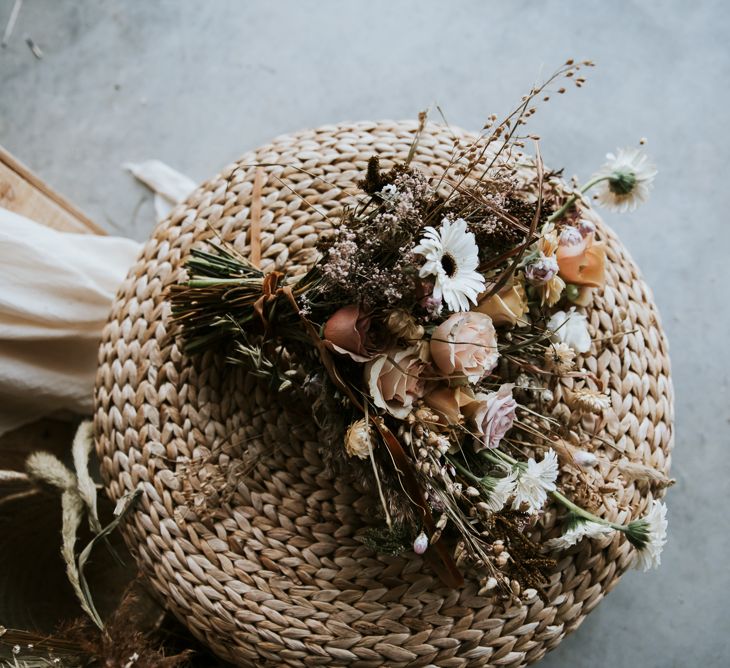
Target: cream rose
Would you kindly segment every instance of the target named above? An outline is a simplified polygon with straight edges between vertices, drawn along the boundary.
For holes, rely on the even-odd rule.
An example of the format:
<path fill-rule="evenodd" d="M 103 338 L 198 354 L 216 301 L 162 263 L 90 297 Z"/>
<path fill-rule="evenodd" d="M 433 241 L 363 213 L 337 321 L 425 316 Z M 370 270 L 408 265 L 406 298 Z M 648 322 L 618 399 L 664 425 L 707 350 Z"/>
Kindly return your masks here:
<path fill-rule="evenodd" d="M 449 376 L 458 375 L 465 376 L 471 384 L 477 382 L 490 373 L 496 365 L 499 357 L 496 334 L 492 320 L 487 314 L 476 312 L 460 312 L 452 315 L 433 331 L 430 346 L 432 358 L 438 369 Z"/>
<path fill-rule="evenodd" d="M 414 402 L 423 396 L 425 387 L 425 381 L 422 375 L 427 366 L 419 352 L 417 346 L 405 349 L 393 350 L 385 354 L 379 355 L 365 365 L 365 377 L 372 399 L 376 406 L 385 410 L 397 418 L 402 419 L 406 418 L 410 412 Z"/>
<path fill-rule="evenodd" d="M 492 449 L 498 447 L 500 442 L 506 433 L 513 426 L 517 404 L 512 395 L 513 384 L 502 384 L 496 392 L 476 394 L 475 401 L 467 406 L 465 411 L 477 434 L 481 436 L 481 443 L 474 449 L 479 450 L 486 448 Z"/>

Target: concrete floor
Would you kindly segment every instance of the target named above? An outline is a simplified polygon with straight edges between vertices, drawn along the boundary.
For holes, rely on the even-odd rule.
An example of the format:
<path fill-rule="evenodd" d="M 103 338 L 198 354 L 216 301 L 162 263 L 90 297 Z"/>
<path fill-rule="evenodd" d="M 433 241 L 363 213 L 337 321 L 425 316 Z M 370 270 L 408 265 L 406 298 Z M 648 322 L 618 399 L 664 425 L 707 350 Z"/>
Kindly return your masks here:
<path fill-rule="evenodd" d="M 669 492 L 670 534 L 661 569 L 646 575 L 632 572 L 574 634 L 541 664 L 546 667 L 717 667 L 730 664 L 730 622 L 728 618 L 730 533 L 725 505 L 730 474 L 727 334 L 730 324 L 724 265 L 728 263 L 727 174 L 730 142 L 726 124 L 730 70 L 730 6 L 722 1 L 502 2 L 349 2 L 290 0 L 267 3 L 223 1 L 26 0 L 9 44 L 0 54 L 0 142 L 112 232 L 144 240 L 153 226 L 151 196 L 119 167 L 124 162 L 156 157 L 200 181 L 243 152 L 289 130 L 344 120 L 411 117 L 434 101 L 443 105 L 452 123 L 478 129 L 489 113 L 505 111 L 533 81 L 572 56 L 598 62 L 586 88 L 552 100 L 534 120 L 546 162 L 587 178 L 606 152 L 645 137 L 660 172 L 651 201 L 634 215 L 609 216 L 654 288 L 672 346 L 676 395 L 677 440 L 673 472 L 678 484 Z M 4 26 L 14 0 L 0 0 L 0 29 Z M 37 61 L 24 41 L 30 35 L 45 55 Z"/>

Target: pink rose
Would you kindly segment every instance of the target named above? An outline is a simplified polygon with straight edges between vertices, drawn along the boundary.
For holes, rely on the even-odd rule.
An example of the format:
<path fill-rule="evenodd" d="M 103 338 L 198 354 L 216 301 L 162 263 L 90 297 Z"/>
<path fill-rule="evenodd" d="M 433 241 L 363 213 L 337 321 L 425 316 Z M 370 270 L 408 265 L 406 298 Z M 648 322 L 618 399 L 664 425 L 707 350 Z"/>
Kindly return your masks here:
<path fill-rule="evenodd" d="M 425 381 L 421 376 L 428 366 L 419 353 L 418 347 L 392 350 L 385 354 L 379 355 L 365 365 L 365 377 L 372 399 L 376 406 L 385 410 L 397 418 L 402 419 L 406 418 L 410 412 L 414 402 L 423 396 L 425 387 Z"/>
<path fill-rule="evenodd" d="M 471 311 L 453 314 L 433 331 L 430 345 L 432 358 L 439 370 L 448 375 L 464 375 L 471 384 L 477 382 L 490 373 L 496 365 L 499 356 L 495 329 L 491 318 L 485 314 Z"/>
<path fill-rule="evenodd" d="M 327 347 L 341 354 L 347 355 L 357 362 L 366 362 L 374 356 L 366 350 L 366 342 L 370 321 L 370 316 L 363 313 L 358 305 L 348 305 L 337 310 L 327 321 L 324 328 L 323 337 Z"/>
<path fill-rule="evenodd" d="M 482 437 L 481 444 L 475 448 L 479 450 L 485 448 L 497 448 L 506 433 L 513 426 L 517 404 L 512 395 L 513 384 L 504 384 L 495 392 L 475 394 L 475 402 L 467 407 L 466 412 L 476 431 Z"/>

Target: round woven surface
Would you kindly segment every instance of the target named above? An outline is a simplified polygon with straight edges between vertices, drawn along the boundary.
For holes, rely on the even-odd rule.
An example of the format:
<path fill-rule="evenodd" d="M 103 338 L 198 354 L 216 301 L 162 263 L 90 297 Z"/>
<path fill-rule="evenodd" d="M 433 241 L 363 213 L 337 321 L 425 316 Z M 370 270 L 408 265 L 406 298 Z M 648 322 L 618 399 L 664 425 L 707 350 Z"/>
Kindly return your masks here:
<path fill-rule="evenodd" d="M 411 554 L 395 557 L 376 554 L 361 543 L 364 526 L 375 521 L 373 495 L 329 474 L 322 465 L 317 432 L 306 407 L 277 397 L 239 368 L 228 368 L 218 353 L 190 360 L 181 353 L 170 321 L 167 288 L 184 276 L 182 265 L 191 248 L 219 236 L 246 252 L 256 163 L 272 165 L 263 169 L 262 267 L 295 270 L 314 260 L 317 235 L 330 226 L 320 213 L 333 214 L 355 191 L 369 157 L 378 152 L 383 168 L 406 157 L 416 128 L 412 123 L 382 122 L 337 125 L 278 138 L 272 144 L 250 153 L 199 188 L 156 229 L 119 292 L 101 344 L 96 390 L 96 436 L 106 490 L 113 500 L 142 484 L 145 493 L 124 526 L 126 540 L 152 588 L 189 629 L 223 658 L 240 665 L 467 666 L 520 666 L 536 661 L 581 623 L 631 564 L 633 550 L 620 535 L 582 543 L 561 555 L 547 591 L 548 604 L 532 593 L 520 605 L 478 594 L 480 584 L 468 574 L 463 588 L 447 590 L 420 557 Z M 666 344 L 650 292 L 615 234 L 602 225 L 599 233 L 608 243 L 607 287 L 594 299 L 589 318 L 597 343 L 581 365 L 604 383 L 613 403 L 594 440 L 600 464 L 591 474 L 616 491 L 606 495 L 601 514 L 619 522 L 642 514 L 652 498 L 650 490 L 621 478 L 619 462 L 639 462 L 668 473 L 672 440 L 672 393 Z M 415 163 L 426 172 L 440 173 L 452 152 L 451 134 L 429 125 L 420 143 Z M 560 534 L 561 525 L 550 507 L 535 531 L 546 538 Z M 555 394 L 560 401 L 575 380 L 565 378 Z"/>

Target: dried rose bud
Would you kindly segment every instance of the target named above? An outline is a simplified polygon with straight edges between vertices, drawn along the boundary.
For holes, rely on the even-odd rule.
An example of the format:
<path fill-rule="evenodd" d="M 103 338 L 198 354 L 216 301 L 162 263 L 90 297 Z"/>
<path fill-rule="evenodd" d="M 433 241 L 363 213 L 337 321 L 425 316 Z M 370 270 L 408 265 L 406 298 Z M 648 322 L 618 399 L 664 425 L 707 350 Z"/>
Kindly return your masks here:
<path fill-rule="evenodd" d="M 413 545 L 413 549 L 415 553 L 420 555 L 424 553 L 427 549 L 429 544 L 429 540 L 427 536 L 424 532 L 421 532 L 416 538 Z"/>
<path fill-rule="evenodd" d="M 586 219 L 581 219 L 578 223 L 578 229 L 584 237 L 589 235 L 595 233 L 596 228 L 595 224 L 591 221 Z"/>
<path fill-rule="evenodd" d="M 573 246 L 581 243 L 583 239 L 583 236 L 579 228 L 568 226 L 561 231 L 559 242 L 561 246 Z"/>
<path fill-rule="evenodd" d="M 525 271 L 525 275 L 528 281 L 534 284 L 544 284 L 549 282 L 558 272 L 558 262 L 554 256 L 541 256 L 526 266 Z"/>

